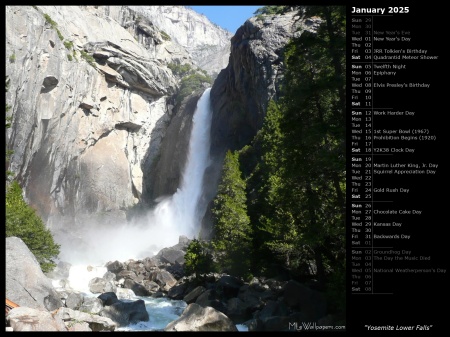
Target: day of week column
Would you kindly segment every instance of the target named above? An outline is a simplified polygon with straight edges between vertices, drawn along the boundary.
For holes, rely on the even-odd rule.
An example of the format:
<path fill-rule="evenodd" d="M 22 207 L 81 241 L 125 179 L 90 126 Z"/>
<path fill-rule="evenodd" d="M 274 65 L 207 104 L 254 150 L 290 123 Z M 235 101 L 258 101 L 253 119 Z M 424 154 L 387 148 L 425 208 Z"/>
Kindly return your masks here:
<path fill-rule="evenodd" d="M 370 16 L 352 17 L 351 36 L 351 131 L 351 169 L 350 181 L 351 191 L 351 220 L 350 224 L 351 250 L 351 293 L 372 293 L 372 273 L 372 191 L 372 113 L 371 109 L 372 99 L 372 57 L 371 35 L 372 25 Z"/>

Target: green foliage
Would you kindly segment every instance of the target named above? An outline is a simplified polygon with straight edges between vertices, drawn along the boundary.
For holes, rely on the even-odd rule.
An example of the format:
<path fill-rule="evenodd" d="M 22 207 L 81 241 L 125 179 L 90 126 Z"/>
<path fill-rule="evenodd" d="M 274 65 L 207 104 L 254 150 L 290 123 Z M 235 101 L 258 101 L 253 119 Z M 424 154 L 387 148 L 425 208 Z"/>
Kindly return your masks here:
<path fill-rule="evenodd" d="M 179 91 L 176 97 L 177 104 L 181 103 L 182 100 L 197 90 L 203 88 L 204 83 L 212 84 L 212 79 L 208 76 L 201 74 L 195 73 L 182 78 Z"/>
<path fill-rule="evenodd" d="M 329 26 L 319 28 L 317 35 L 306 31 L 298 39 L 291 41 L 286 48 L 285 57 L 287 67 L 284 88 L 284 97 L 277 106 L 269 105 L 265 125 L 262 131 L 263 159 L 269 173 L 266 187 L 269 213 L 264 214 L 260 220 L 261 226 L 272 233 L 273 239 L 267 243 L 270 249 L 284 260 L 285 266 L 292 270 L 301 269 L 302 264 L 309 260 L 315 261 L 319 280 L 323 285 L 326 280 L 326 271 L 332 269 L 341 269 L 344 261 L 345 233 L 344 215 L 345 205 L 345 193 L 342 189 L 345 184 L 345 98 L 341 95 L 345 87 L 345 26 L 341 18 L 345 14 L 340 7 L 311 7 L 306 14 L 333 18 L 323 23 Z"/>
<path fill-rule="evenodd" d="M 6 161 L 9 161 L 11 157 L 14 153 L 14 151 L 12 150 L 6 150 Z"/>
<path fill-rule="evenodd" d="M 56 30 L 57 33 L 60 40 L 62 41 L 64 40 L 64 36 L 61 33 L 57 27 L 57 23 L 53 20 L 52 19 L 48 14 L 44 14 L 44 17 L 47 23 L 49 23 L 52 28 Z"/>
<path fill-rule="evenodd" d="M 213 214 L 214 228 L 215 232 L 213 242 L 213 246 L 218 255 L 218 259 L 222 268 L 232 274 L 239 276 L 245 276 L 249 273 L 251 257 L 251 241 L 252 231 L 246 205 L 247 199 L 245 191 L 246 187 L 246 183 L 241 176 L 241 172 L 239 167 L 238 154 L 228 151 L 225 157 L 218 192 L 214 200 Z"/>
<path fill-rule="evenodd" d="M 186 64 L 188 63 L 184 64 L 169 63 L 167 66 L 173 73 L 174 74 L 179 76 L 182 77 L 186 75 L 194 72 L 194 71 L 191 66 L 192 65 Z"/>
<path fill-rule="evenodd" d="M 169 41 L 171 40 L 170 36 L 165 32 L 164 31 L 160 31 L 161 36 L 164 40 Z"/>
<path fill-rule="evenodd" d="M 213 258 L 211 253 L 210 248 L 207 242 L 194 239 L 189 243 L 184 259 L 185 258 L 184 270 L 187 275 L 195 274 L 197 279 L 199 279 L 201 274 L 203 274 L 215 271 L 215 267 L 213 262 Z"/>
<path fill-rule="evenodd" d="M 52 26 L 51 27 L 56 29 L 57 25 L 57 23 L 51 19 L 51 18 L 48 14 L 44 14 L 44 17 L 47 23 L 48 23 Z"/>
<path fill-rule="evenodd" d="M 71 54 L 67 54 L 67 57 L 70 62 L 71 60 L 72 62 L 73 58 Z"/>
<path fill-rule="evenodd" d="M 9 59 L 10 63 L 14 63 L 16 59 L 16 56 L 14 52 L 12 55 L 10 55 Z"/>
<path fill-rule="evenodd" d="M 13 181 L 7 188 L 6 197 L 6 237 L 11 237 L 13 236 L 21 238 L 30 250 L 35 256 L 40 265 L 43 272 L 50 272 L 56 265 L 53 260 L 58 256 L 60 250 L 60 246 L 54 242 L 51 232 L 46 228 L 44 223 L 36 213 L 34 209 L 25 202 L 22 196 L 22 190 L 17 181 Z"/>
<path fill-rule="evenodd" d="M 80 53 L 82 58 L 88 62 L 92 67 L 96 68 L 96 63 L 94 57 L 83 50 L 81 50 Z"/>
<path fill-rule="evenodd" d="M 253 255 L 259 257 L 253 261 L 258 273 L 277 269 L 272 266 L 282 266 L 295 278 L 303 279 L 309 275 L 311 265 L 315 265 L 316 275 L 312 276 L 319 281 L 318 286 L 326 290 L 333 311 L 342 311 L 345 306 L 345 116 L 346 109 L 345 88 L 345 6 L 315 6 L 306 8 L 305 16 L 318 16 L 324 20 L 316 33 L 305 32 L 298 38 L 293 40 L 285 47 L 284 60 L 286 67 L 281 97 L 277 102 L 269 102 L 263 126 L 256 136 L 251 145 L 240 151 L 240 158 L 247 181 L 248 209 L 253 231 Z M 275 8 L 263 8 L 257 11 L 261 15 L 273 13 Z"/>
<path fill-rule="evenodd" d="M 63 42 L 65 47 L 67 47 L 65 48 L 69 50 L 73 49 L 73 41 L 69 41 L 67 40 Z"/>
<path fill-rule="evenodd" d="M 289 6 L 264 6 L 262 7 L 257 9 L 254 13 L 255 14 L 261 15 L 266 14 L 264 15 L 282 14 L 288 11 L 289 10 Z"/>
<path fill-rule="evenodd" d="M 60 40 L 63 41 L 64 40 L 64 36 L 62 34 L 59 30 L 60 29 L 56 28 L 56 31 Z"/>

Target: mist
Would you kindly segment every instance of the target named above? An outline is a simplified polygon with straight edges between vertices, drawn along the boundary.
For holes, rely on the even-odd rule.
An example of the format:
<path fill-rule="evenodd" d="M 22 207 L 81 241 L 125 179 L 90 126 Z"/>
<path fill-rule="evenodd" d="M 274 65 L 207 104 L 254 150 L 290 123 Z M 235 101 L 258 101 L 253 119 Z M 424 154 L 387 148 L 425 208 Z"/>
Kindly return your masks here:
<path fill-rule="evenodd" d="M 205 201 L 201 201 L 204 172 L 211 163 L 209 154 L 210 148 L 210 131 L 211 123 L 210 88 L 207 88 L 199 100 L 194 115 L 187 160 L 182 177 L 181 184 L 174 195 L 159 199 L 158 204 L 144 215 L 131 221 L 117 224 L 105 223 L 85 223 L 82 230 L 78 230 L 78 235 L 71 237 L 64 237 L 60 236 L 58 242 L 61 246 L 60 260 L 72 263 L 102 265 L 109 261 L 125 261 L 129 259 L 141 259 L 155 255 L 163 248 L 172 246 L 178 243 L 179 237 L 183 235 L 189 238 L 198 237 L 202 219 L 205 213 L 207 205 Z"/>

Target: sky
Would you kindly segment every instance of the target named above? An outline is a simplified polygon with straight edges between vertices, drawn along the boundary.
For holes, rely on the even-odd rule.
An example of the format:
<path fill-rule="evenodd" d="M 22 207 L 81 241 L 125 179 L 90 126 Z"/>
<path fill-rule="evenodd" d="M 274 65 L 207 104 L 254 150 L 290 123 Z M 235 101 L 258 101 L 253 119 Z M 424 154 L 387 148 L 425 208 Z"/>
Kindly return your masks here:
<path fill-rule="evenodd" d="M 255 15 L 252 14 L 259 8 L 264 6 L 262 5 L 260 6 L 188 6 L 198 13 L 203 14 L 212 22 L 218 25 L 234 34 L 239 27 L 249 18 Z"/>

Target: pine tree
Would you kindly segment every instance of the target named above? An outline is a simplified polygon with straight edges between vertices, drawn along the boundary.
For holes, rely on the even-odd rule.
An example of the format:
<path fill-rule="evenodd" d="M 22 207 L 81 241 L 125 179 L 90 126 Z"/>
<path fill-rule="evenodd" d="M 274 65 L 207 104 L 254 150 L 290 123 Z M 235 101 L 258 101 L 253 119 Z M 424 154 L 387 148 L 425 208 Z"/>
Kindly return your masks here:
<path fill-rule="evenodd" d="M 58 256 L 60 246 L 54 242 L 52 234 L 45 226 L 41 218 L 36 214 L 35 210 L 26 203 L 22 196 L 22 190 L 17 181 L 13 181 L 7 188 L 6 197 L 6 237 L 11 237 L 13 236 L 21 238 L 36 258 L 40 265 L 43 272 L 50 272 L 56 265 L 53 260 Z"/>
<path fill-rule="evenodd" d="M 222 173 L 217 195 L 214 200 L 214 206 L 212 211 L 214 216 L 214 233 L 213 245 L 219 261 L 222 268 L 232 274 L 238 276 L 247 276 L 250 268 L 251 236 L 252 233 L 249 216 L 247 214 L 246 195 L 245 191 L 246 185 L 245 181 L 241 178 L 241 172 L 239 167 L 238 154 L 228 151 L 225 156 Z"/>

